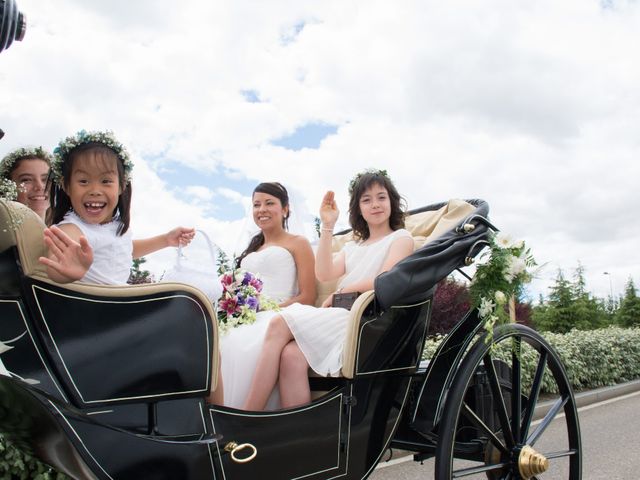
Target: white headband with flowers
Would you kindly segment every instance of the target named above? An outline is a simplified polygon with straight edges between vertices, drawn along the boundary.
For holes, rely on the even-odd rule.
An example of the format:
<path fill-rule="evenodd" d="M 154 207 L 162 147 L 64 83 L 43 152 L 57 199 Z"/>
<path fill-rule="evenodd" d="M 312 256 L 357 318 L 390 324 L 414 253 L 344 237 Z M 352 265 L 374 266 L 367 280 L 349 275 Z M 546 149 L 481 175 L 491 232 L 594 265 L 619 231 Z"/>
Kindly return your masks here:
<path fill-rule="evenodd" d="M 131 173 L 134 165 L 130 158 L 129 154 L 124 145 L 117 140 L 112 131 L 89 131 L 81 130 L 76 135 L 66 138 L 60 142 L 53 152 L 54 156 L 51 165 L 51 175 L 54 182 L 59 185 L 62 177 L 62 167 L 71 152 L 76 148 L 82 145 L 90 143 L 98 143 L 104 145 L 112 150 L 123 163 L 126 182 L 127 184 L 131 182 Z"/>
<path fill-rule="evenodd" d="M 38 146 L 39 147 L 23 147 L 15 149 L 5 156 L 0 162 L 0 178 L 8 180 L 10 172 L 17 161 L 28 158 L 37 158 L 43 160 L 50 165 L 53 160 L 52 155 L 42 147 Z"/>

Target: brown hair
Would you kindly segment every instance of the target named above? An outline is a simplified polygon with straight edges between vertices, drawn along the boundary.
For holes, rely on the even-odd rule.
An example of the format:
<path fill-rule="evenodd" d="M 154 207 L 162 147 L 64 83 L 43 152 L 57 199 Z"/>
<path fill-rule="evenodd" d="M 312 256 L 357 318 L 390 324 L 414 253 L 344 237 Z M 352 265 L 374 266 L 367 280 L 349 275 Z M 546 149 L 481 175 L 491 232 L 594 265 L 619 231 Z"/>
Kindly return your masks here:
<path fill-rule="evenodd" d="M 255 187 L 251 197 L 257 193 L 264 193 L 276 197 L 280 201 L 283 208 L 289 207 L 289 197 L 286 188 L 278 182 L 264 182 Z M 249 254 L 256 251 L 264 244 L 265 240 L 263 232 L 259 231 L 251 240 L 248 246 L 236 260 L 236 268 L 239 268 L 242 260 Z M 282 225 L 285 230 L 288 230 L 288 215 L 283 218 Z"/>
<path fill-rule="evenodd" d="M 362 240 L 367 240 L 370 235 L 369 227 L 361 213 L 359 204 L 361 196 L 375 183 L 386 189 L 389 195 L 391 211 L 389 222 L 390 228 L 394 231 L 405 227 L 404 221 L 406 213 L 406 203 L 404 199 L 398 192 L 396 188 L 388 176 L 380 171 L 375 172 L 366 172 L 357 176 L 356 180 L 352 184 L 349 206 L 349 221 L 355 237 Z"/>

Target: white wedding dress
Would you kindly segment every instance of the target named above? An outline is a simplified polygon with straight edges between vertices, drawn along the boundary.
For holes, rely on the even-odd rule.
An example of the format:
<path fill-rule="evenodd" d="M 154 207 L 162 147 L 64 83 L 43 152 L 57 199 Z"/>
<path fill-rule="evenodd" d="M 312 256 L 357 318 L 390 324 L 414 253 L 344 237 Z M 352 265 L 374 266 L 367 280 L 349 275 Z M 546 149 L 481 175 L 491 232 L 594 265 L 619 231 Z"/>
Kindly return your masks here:
<path fill-rule="evenodd" d="M 241 408 L 246 399 L 262 347 L 265 334 L 271 318 L 280 312 L 268 311 L 258 312 L 255 323 L 248 325 L 242 325 L 231 330 L 220 339 L 221 362 L 225 405 L 236 408 Z M 242 261 L 241 268 L 258 275 L 263 282 L 262 294 L 279 303 L 298 294 L 297 275 L 296 265 L 292 254 L 285 248 L 278 246 L 271 246 L 249 254 Z M 271 396 L 266 408 L 270 410 L 280 408 L 279 395 L 277 387 Z"/>

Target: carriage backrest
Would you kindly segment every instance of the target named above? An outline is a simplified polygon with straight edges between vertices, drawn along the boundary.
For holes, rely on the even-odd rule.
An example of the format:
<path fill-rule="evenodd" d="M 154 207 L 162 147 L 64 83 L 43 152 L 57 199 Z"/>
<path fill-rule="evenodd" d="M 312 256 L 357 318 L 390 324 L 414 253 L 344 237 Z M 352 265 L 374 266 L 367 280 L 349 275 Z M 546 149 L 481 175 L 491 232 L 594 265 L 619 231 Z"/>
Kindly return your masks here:
<path fill-rule="evenodd" d="M 22 203 L 2 200 L 0 204 L 0 253 L 16 245 L 18 251 L 22 269 L 25 275 L 47 278 L 45 266 L 38 261 L 39 256 L 46 256 L 46 249 L 43 240 L 44 223 L 38 215 Z"/>
<path fill-rule="evenodd" d="M 447 202 L 440 204 L 439 208 L 424 210 L 420 209 L 414 213 L 409 212 L 405 220 L 405 228 L 412 234 L 416 250 L 432 240 L 457 226 L 476 209 L 473 205 L 461 199 L 452 199 Z M 340 279 L 316 283 L 317 291 L 316 306 L 320 306 L 329 295 L 334 292 Z M 332 250 L 334 254 L 339 252 L 346 243 L 353 240 L 352 232 L 338 234 L 333 237 Z"/>

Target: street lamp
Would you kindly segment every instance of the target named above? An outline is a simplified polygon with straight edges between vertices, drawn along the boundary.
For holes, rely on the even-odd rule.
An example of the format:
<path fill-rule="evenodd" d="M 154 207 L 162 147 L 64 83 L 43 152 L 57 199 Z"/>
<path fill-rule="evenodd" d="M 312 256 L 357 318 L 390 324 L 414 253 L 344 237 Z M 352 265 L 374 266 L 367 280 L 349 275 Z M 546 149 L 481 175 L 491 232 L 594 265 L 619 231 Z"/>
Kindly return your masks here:
<path fill-rule="evenodd" d="M 610 297 L 613 302 L 613 298 L 612 283 L 611 275 L 610 273 L 605 271 L 606 272 L 603 272 L 604 275 L 608 275 L 609 279 L 610 287 Z"/>

